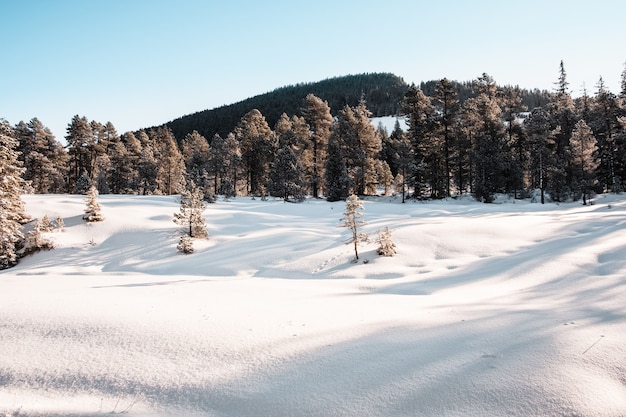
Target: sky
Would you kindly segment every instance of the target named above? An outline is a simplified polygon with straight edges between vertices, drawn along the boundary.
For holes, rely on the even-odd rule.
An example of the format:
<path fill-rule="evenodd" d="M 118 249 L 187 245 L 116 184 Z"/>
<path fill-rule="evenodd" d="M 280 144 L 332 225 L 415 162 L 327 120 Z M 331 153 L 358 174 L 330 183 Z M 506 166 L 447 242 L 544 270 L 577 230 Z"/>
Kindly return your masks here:
<path fill-rule="evenodd" d="M 563 60 L 572 95 L 579 95 L 584 88 L 593 93 L 601 76 L 609 90 L 618 94 L 626 57 L 623 42 L 626 37 L 626 2 L 619 0 L 578 1 L 574 0 L 476 1 L 365 0 L 267 1 L 153 0 L 0 0 L 0 54 L 0 116 L 13 124 L 37 117 L 61 141 L 74 114 L 103 123 L 112 122 L 119 133 L 159 125 L 184 115 L 229 104 L 288 85 L 317 81 L 343 75 L 379 72 L 392 72 L 410 83 L 446 78 L 459 81 L 470 81 L 487 72 L 499 84 L 552 90 L 559 74 L 559 62 Z"/>

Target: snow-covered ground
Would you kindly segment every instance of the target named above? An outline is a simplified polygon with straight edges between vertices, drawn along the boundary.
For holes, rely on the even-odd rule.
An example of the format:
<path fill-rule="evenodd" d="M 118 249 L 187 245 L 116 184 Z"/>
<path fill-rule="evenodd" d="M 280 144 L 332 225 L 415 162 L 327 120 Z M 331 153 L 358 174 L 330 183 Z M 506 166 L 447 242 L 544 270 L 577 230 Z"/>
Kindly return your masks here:
<path fill-rule="evenodd" d="M 23 259 L 17 267 L 0 272 L 0 416 L 94 416 L 113 413 L 142 416 L 626 416 L 626 196 L 599 196 L 591 207 L 579 203 L 539 205 L 519 201 L 488 205 L 465 200 L 421 203 L 384 197 L 365 202 L 365 231 L 372 235 L 388 225 L 400 253 L 390 259 L 377 256 L 375 243 L 361 245 L 361 262 L 352 263 L 353 253 L 340 222 L 345 203 L 308 200 L 300 204 L 238 198 L 209 205 L 205 213 L 211 239 L 195 243 L 196 253 L 184 256 L 175 250 L 181 230 L 172 220 L 179 207 L 176 197 L 100 196 L 105 221 L 87 225 L 81 219 L 85 204 L 83 196 L 24 196 L 31 217 L 64 218 L 65 231 L 50 234 L 58 248 Z"/>

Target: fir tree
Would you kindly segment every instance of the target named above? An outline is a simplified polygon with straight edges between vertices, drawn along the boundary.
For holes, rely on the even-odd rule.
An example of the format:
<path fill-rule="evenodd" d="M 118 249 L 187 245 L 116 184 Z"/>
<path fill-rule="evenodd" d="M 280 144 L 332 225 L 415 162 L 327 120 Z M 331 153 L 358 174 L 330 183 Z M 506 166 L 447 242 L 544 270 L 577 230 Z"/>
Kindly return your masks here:
<path fill-rule="evenodd" d="M 187 235 L 191 238 L 208 238 L 208 232 L 203 215 L 206 205 L 203 200 L 204 194 L 200 189 L 196 187 L 195 183 L 191 182 L 188 189 L 181 194 L 181 203 L 179 213 L 174 213 L 174 222 L 179 225 L 185 227 L 187 231 Z"/>
<path fill-rule="evenodd" d="M 104 220 L 104 218 L 101 212 L 101 207 L 97 200 L 98 192 L 95 186 L 91 186 L 87 194 L 86 202 L 87 204 L 83 218 L 87 223 L 94 222 L 98 222 Z"/>
<path fill-rule="evenodd" d="M 338 144 L 339 138 L 333 134 L 329 140 L 327 153 L 327 157 L 324 174 L 326 198 L 329 202 L 344 200 L 348 197 L 352 184 L 351 178 L 348 175 L 341 146 Z"/>
<path fill-rule="evenodd" d="M 363 220 L 363 215 L 362 211 L 364 208 L 362 202 L 357 195 L 351 194 L 346 200 L 345 209 L 342 220 L 344 224 L 341 226 L 348 228 L 350 231 L 350 236 L 347 243 L 352 243 L 354 248 L 355 256 L 355 261 L 358 261 L 359 257 L 358 252 L 358 243 L 368 239 L 367 235 L 359 231 L 365 223 Z"/>
<path fill-rule="evenodd" d="M 14 137 L 13 130 L 6 120 L 0 119 L 0 270 L 16 265 L 18 257 L 17 253 L 18 245 L 23 241 L 22 226 L 28 218 L 25 212 L 24 204 L 20 197 L 27 183 L 21 176 L 24 171 L 21 163 L 18 159 L 19 155 L 17 151 L 18 142 Z"/>

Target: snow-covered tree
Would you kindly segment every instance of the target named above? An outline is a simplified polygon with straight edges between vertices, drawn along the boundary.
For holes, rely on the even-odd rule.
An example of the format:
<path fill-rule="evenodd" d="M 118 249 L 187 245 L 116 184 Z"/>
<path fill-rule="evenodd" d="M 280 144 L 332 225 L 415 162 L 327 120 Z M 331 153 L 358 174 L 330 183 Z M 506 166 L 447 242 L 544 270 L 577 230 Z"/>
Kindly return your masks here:
<path fill-rule="evenodd" d="M 96 222 L 104 220 L 104 218 L 101 212 L 101 207 L 97 200 L 98 192 L 95 186 L 91 186 L 87 194 L 86 202 L 87 206 L 85 210 L 85 214 L 83 215 L 83 219 L 88 222 Z"/>
<path fill-rule="evenodd" d="M 351 194 L 346 200 L 345 210 L 342 219 L 343 223 L 342 227 L 347 227 L 350 231 L 350 236 L 347 243 L 353 243 L 355 255 L 355 260 L 359 260 L 358 251 L 358 242 L 365 241 L 369 238 L 365 233 L 360 232 L 361 228 L 365 223 L 363 219 L 363 215 L 362 210 L 364 209 L 363 204 L 357 195 Z"/>
<path fill-rule="evenodd" d="M 43 223 L 37 220 L 34 224 L 32 229 L 27 233 L 22 254 L 27 255 L 43 250 L 50 250 L 54 248 L 53 242 L 45 237 L 42 233 L 47 231 Z"/>
<path fill-rule="evenodd" d="M 397 253 L 395 244 L 391 238 L 391 232 L 387 226 L 383 231 L 378 230 L 377 241 L 379 245 L 377 252 L 380 256 L 385 256 L 389 257 L 393 256 Z"/>
<path fill-rule="evenodd" d="M 13 134 L 13 130 L 6 120 L 0 119 L 0 269 L 8 268 L 17 264 L 17 247 L 23 239 L 22 225 L 28 218 L 25 212 L 24 204 L 20 196 L 27 183 L 21 176 L 24 171 L 21 163 L 18 159 L 17 142 Z"/>
<path fill-rule="evenodd" d="M 193 241 L 191 237 L 186 234 L 182 236 L 181 237 L 177 246 L 177 250 L 182 253 L 185 254 L 190 254 L 194 252 Z"/>
<path fill-rule="evenodd" d="M 203 191 L 196 187 L 195 183 L 190 182 L 189 188 L 181 194 L 181 204 L 179 213 L 174 213 L 174 222 L 179 225 L 184 226 L 188 231 L 187 233 L 190 238 L 208 238 L 208 233 L 203 215 L 206 205 L 203 200 L 204 195 Z"/>

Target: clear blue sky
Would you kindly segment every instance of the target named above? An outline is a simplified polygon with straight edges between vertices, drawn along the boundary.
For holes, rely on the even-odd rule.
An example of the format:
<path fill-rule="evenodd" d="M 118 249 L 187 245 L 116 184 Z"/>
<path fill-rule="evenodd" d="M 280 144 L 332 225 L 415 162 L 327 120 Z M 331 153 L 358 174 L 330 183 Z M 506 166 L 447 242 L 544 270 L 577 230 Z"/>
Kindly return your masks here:
<path fill-rule="evenodd" d="M 553 89 L 558 77 L 559 62 L 563 59 L 572 94 L 579 95 L 584 82 L 588 91 L 595 92 L 600 75 L 613 93 L 619 93 L 619 83 L 626 59 L 626 1 L 522 0 L 515 2 L 472 0 L 287 1 L 229 0 L 0 0 L 0 116 L 12 124 L 38 117 L 61 141 L 74 114 L 104 123 L 111 121 L 120 133 L 163 123 L 179 116 L 231 103 L 287 85 L 315 81 L 336 76 L 369 72 L 393 72 L 409 83 L 444 78 L 462 81 L 472 80 L 486 72 L 500 84 L 511 84 L 529 88 Z"/>

